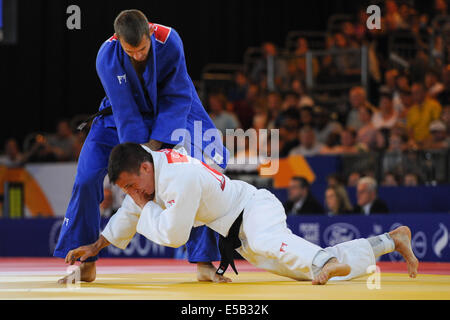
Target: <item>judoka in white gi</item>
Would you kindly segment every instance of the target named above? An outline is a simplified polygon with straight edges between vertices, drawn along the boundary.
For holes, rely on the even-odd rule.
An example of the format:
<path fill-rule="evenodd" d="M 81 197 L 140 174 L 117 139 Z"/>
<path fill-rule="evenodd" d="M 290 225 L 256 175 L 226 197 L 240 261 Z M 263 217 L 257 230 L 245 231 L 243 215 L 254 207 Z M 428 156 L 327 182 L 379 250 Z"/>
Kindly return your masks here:
<path fill-rule="evenodd" d="M 417 275 L 418 262 L 411 248 L 411 233 L 409 227 L 403 226 L 390 232 L 367 239 L 358 239 L 346 242 L 324 249 L 293 234 L 286 224 L 286 215 L 282 204 L 273 194 L 264 189 L 258 189 L 243 181 L 233 180 L 195 159 L 171 149 L 167 149 L 155 152 L 142 145 L 131 143 L 125 143 L 114 147 L 109 160 L 108 174 L 111 181 L 121 187 L 127 194 L 121 207 L 116 214 L 112 216 L 97 242 L 70 251 L 66 257 L 66 262 L 73 264 L 78 258 L 82 261 L 93 255 L 109 244 L 125 249 L 137 231 L 150 240 L 161 245 L 172 247 L 179 247 L 187 242 L 192 227 L 206 225 L 221 235 L 219 245 L 237 250 L 241 256 L 254 265 L 271 272 L 297 280 L 312 280 L 312 284 L 324 284 L 329 280 L 347 280 L 366 274 L 369 266 L 375 265 L 377 257 L 396 250 L 403 256 L 407 264 L 409 276 L 413 278 Z M 222 256 L 221 266 L 216 272 L 222 275 L 229 263 L 234 267 L 232 259 L 226 260 L 224 248 L 220 248 Z M 221 281 L 232 281 L 223 276 Z"/>

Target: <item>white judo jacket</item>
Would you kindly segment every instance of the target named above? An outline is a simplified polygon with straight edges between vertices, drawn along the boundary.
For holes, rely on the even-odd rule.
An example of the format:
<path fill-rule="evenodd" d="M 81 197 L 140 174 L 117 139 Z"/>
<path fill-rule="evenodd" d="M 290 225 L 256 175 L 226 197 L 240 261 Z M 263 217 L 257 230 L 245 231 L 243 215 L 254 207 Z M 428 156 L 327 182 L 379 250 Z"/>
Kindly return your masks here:
<path fill-rule="evenodd" d="M 102 233 L 107 240 L 118 248 L 125 249 L 137 231 L 153 242 L 164 246 L 175 247 L 181 246 L 188 241 L 192 227 L 206 225 L 220 234 L 226 237 L 231 226 L 258 189 L 244 181 L 232 180 L 196 159 L 171 149 L 167 149 L 155 152 L 146 147 L 141 146 L 153 156 L 155 183 L 155 197 L 153 201 L 148 202 L 142 210 L 128 194 L 125 198 L 121 207 L 111 218 Z"/>

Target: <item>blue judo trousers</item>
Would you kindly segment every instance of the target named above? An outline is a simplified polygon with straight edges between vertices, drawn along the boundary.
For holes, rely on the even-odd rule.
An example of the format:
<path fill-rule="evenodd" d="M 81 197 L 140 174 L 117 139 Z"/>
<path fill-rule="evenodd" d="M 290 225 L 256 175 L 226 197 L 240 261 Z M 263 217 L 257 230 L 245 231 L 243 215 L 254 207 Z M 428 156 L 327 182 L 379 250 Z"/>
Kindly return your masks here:
<path fill-rule="evenodd" d="M 187 72 L 182 42 L 177 32 L 172 28 L 155 24 L 149 24 L 155 30 L 150 39 L 151 46 L 146 67 L 143 73 L 143 82 L 140 81 L 128 57 L 115 36 L 104 42 L 97 55 L 96 68 L 106 94 L 100 106 L 100 110 L 111 107 L 112 115 L 99 116 L 94 120 L 79 157 L 77 171 L 71 197 L 53 256 L 64 258 L 70 250 L 96 241 L 100 233 L 100 216 L 99 205 L 103 200 L 103 182 L 106 175 L 109 156 L 114 146 L 125 142 L 146 143 L 151 139 L 170 145 L 183 145 L 190 154 L 200 160 L 205 161 L 206 155 L 222 168 L 226 167 L 229 155 L 227 149 L 223 146 L 221 137 L 202 105 L 191 80 Z M 221 260 L 217 245 L 218 234 L 205 226 L 194 228 L 186 245 L 189 262 L 204 262 Z M 99 257 L 91 257 L 86 261 L 95 261 Z"/>

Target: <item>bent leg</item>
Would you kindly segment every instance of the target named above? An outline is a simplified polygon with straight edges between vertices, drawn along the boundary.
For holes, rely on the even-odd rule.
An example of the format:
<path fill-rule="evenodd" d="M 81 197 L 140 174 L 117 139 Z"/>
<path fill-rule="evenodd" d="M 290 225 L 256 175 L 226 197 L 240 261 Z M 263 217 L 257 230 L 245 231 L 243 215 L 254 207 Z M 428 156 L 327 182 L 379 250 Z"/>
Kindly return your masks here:
<path fill-rule="evenodd" d="M 103 200 L 103 181 L 107 171 L 108 158 L 112 149 L 118 142 L 116 130 L 112 128 L 105 128 L 102 123 L 94 122 L 81 151 L 78 163 L 76 176 L 71 197 L 61 229 L 58 241 L 54 252 L 54 256 L 64 258 L 69 251 L 80 246 L 89 244 L 95 242 L 98 238 L 100 230 L 100 216 L 99 205 Z M 87 259 L 88 262 L 97 260 L 98 256 Z"/>
<path fill-rule="evenodd" d="M 362 276 L 367 274 L 368 268 L 376 264 L 375 256 L 371 245 L 367 239 L 357 239 L 338 244 L 332 247 L 325 248 L 324 250 L 334 256 L 340 263 L 347 264 L 351 267 L 351 271 L 348 275 L 341 277 L 334 277 L 329 280 L 348 280 Z"/>
<path fill-rule="evenodd" d="M 304 239 L 293 234 L 286 224 L 286 216 L 283 205 L 273 194 L 266 190 L 261 189 L 256 192 L 254 197 L 244 210 L 243 221 L 239 236 L 243 245 L 237 250 L 241 255 L 251 263 L 258 267 L 277 274 L 298 280 L 309 280 L 313 279 L 312 268 L 313 259 L 322 248 Z"/>

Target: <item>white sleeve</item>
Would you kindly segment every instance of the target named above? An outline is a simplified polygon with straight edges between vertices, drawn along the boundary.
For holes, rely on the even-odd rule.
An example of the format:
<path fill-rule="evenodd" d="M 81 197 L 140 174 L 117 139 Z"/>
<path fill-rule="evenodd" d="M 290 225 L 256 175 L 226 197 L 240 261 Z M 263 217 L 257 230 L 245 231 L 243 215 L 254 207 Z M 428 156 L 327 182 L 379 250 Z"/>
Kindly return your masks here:
<path fill-rule="evenodd" d="M 110 219 L 104 230 L 100 233 L 111 243 L 115 246 L 121 249 L 125 249 L 129 243 L 132 239 L 136 232 L 136 226 L 138 222 L 141 211 L 140 207 L 136 205 L 132 198 L 127 195 L 122 203 L 122 205 L 119 209 Z"/>
<path fill-rule="evenodd" d="M 166 209 L 164 210 L 157 204 L 153 202 L 148 202 L 143 209 L 137 227 L 137 232 L 143 235 L 148 239 L 160 245 L 171 247 L 177 247 L 181 246 L 187 242 L 189 238 L 191 230 L 194 224 L 195 217 L 200 204 L 201 192 L 201 188 L 198 177 L 188 174 L 179 178 L 172 180 L 167 187 L 167 191 L 164 195 L 164 199 L 166 203 Z"/>

